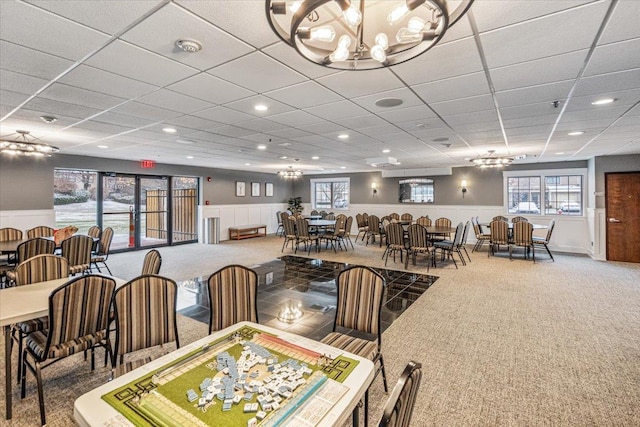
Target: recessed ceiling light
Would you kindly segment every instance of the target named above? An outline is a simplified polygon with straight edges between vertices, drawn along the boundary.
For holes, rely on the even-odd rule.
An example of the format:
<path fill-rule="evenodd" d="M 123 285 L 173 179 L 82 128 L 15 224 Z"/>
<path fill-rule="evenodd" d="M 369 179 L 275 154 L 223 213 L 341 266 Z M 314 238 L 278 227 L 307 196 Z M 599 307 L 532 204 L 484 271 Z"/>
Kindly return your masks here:
<path fill-rule="evenodd" d="M 263 104 L 258 104 L 254 106 L 254 109 L 257 111 L 267 111 L 269 107 Z"/>
<path fill-rule="evenodd" d="M 278 158 L 283 160 L 289 158 L 287 156 L 281 155 L 283 156 L 279 156 Z"/>
<path fill-rule="evenodd" d="M 170 127 L 166 127 L 161 130 L 166 133 L 173 134 L 177 132 L 178 131 L 174 128 Z"/>
<path fill-rule="evenodd" d="M 105 145 L 98 145 L 97 147 L 101 149 L 106 149 L 110 147 L 106 145 Z"/>
<path fill-rule="evenodd" d="M 402 163 L 400 162 L 396 162 L 396 165 L 400 165 Z"/>
<path fill-rule="evenodd" d="M 584 131 L 573 131 L 568 133 L 569 136 L 576 136 L 584 134 Z"/>
<path fill-rule="evenodd" d="M 558 155 L 563 155 L 566 153 L 564 152 L 558 152 L 554 154 Z"/>
<path fill-rule="evenodd" d="M 319 158 L 319 156 L 312 156 L 312 160 L 318 160 Z"/>
<path fill-rule="evenodd" d="M 259 150 L 266 150 L 267 146 L 266 148 L 266 145 L 258 145 L 257 148 Z"/>
<path fill-rule="evenodd" d="M 252 164 L 249 163 L 245 163 L 245 166 L 249 166 Z"/>
<path fill-rule="evenodd" d="M 338 138 L 341 139 L 348 139 L 349 137 L 349 135 L 347 134 L 342 134 L 338 135 Z"/>
<path fill-rule="evenodd" d="M 343 169 L 346 169 L 346 166 L 342 166 L 339 168 Z"/>
<path fill-rule="evenodd" d="M 611 98 L 604 98 L 592 102 L 591 104 L 594 105 L 605 105 L 614 102 L 615 99 Z"/>
<path fill-rule="evenodd" d="M 384 153 L 389 153 L 390 151 L 390 149 L 385 149 L 381 151 Z"/>
<path fill-rule="evenodd" d="M 188 159 L 192 159 L 195 157 L 191 155 L 189 155 L 185 157 Z"/>
<path fill-rule="evenodd" d="M 53 116 L 48 116 L 44 115 L 39 117 L 46 123 L 50 123 L 49 124 L 53 123 L 57 121 L 57 118 Z"/>

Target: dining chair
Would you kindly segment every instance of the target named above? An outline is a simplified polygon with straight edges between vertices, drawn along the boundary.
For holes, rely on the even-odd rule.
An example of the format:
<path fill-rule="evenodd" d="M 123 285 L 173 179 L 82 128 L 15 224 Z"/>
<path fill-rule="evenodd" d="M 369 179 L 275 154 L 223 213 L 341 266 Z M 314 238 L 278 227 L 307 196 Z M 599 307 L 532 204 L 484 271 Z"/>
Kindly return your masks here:
<path fill-rule="evenodd" d="M 378 427 L 409 427 L 413 413 L 422 376 L 422 366 L 419 362 L 410 361 L 406 366 L 384 407 L 382 418 Z"/>
<path fill-rule="evenodd" d="M 508 223 L 502 220 L 498 219 L 499 220 L 493 220 L 490 224 L 490 249 L 488 252 L 488 257 L 490 254 L 494 255 L 496 248 L 500 251 L 500 245 L 509 245 L 509 232 Z"/>
<path fill-rule="evenodd" d="M 472 261 L 471 260 L 468 252 L 466 248 L 468 237 L 469 231 L 472 226 L 470 221 L 466 221 L 463 233 L 462 238 L 459 244 L 458 249 L 460 253 L 460 256 L 462 256 L 462 251 L 464 251 L 470 263 Z"/>
<path fill-rule="evenodd" d="M 527 221 L 529 220 L 525 217 L 521 216 L 516 216 L 511 219 L 511 222 L 514 224 L 521 221 Z"/>
<path fill-rule="evenodd" d="M 409 213 L 404 213 L 400 216 L 400 220 L 406 221 L 410 221 L 413 220 L 413 215 Z"/>
<path fill-rule="evenodd" d="M 406 250 L 404 239 L 404 230 L 403 226 L 397 223 L 390 223 L 385 227 L 386 241 L 387 245 L 385 250 L 383 253 L 383 257 L 385 260 L 385 266 L 386 266 L 390 254 L 393 253 L 394 264 L 395 263 L 396 257 L 396 253 L 399 251 L 401 263 L 403 260 L 403 254 Z"/>
<path fill-rule="evenodd" d="M 435 220 L 433 224 L 436 227 L 446 227 L 451 228 L 452 226 L 452 221 L 449 219 L 444 217 L 440 217 Z M 434 237 L 433 240 L 436 241 L 441 240 L 445 240 L 444 237 Z M 446 235 L 450 240 L 451 236 L 450 233 Z"/>
<path fill-rule="evenodd" d="M 258 324 L 257 299 L 257 292 L 258 276 L 254 270 L 240 265 L 229 265 L 212 274 L 208 279 L 209 303 L 210 310 L 209 333 L 223 329 L 242 321 L 250 321 Z"/>
<path fill-rule="evenodd" d="M 313 209 L 310 213 L 311 216 L 318 216 L 319 214 L 319 212 L 318 211 L 314 209 L 314 211 Z"/>
<path fill-rule="evenodd" d="M 386 375 L 381 347 L 381 336 L 380 317 L 386 284 L 385 279 L 378 273 L 369 267 L 359 266 L 352 266 L 340 272 L 336 279 L 337 296 L 336 315 L 334 320 L 333 331 L 320 340 L 324 343 L 370 360 L 377 365 L 374 380 L 381 371 L 382 374 L 384 390 L 388 392 Z M 368 388 L 365 394 L 364 415 L 365 425 L 367 425 L 368 415 L 368 397 L 369 393 Z M 359 334 L 367 334 L 375 338 L 373 340 L 362 338 Z"/>
<path fill-rule="evenodd" d="M 8 227 L 0 228 L 0 242 L 10 241 L 21 240 L 23 239 L 23 235 L 22 231 L 14 228 Z M 15 255 L 9 254 L 6 257 L 4 262 L 8 264 L 15 264 L 16 262 Z"/>
<path fill-rule="evenodd" d="M 87 235 L 93 238 L 100 238 L 102 232 L 99 226 L 95 225 L 94 225 L 90 227 L 87 232 Z"/>
<path fill-rule="evenodd" d="M 55 234 L 55 229 L 52 228 L 47 226 L 37 226 L 28 230 L 27 231 L 27 236 L 30 240 L 32 238 L 43 237 L 51 237 Z"/>
<path fill-rule="evenodd" d="M 547 233 L 545 237 L 533 237 L 532 241 L 534 245 L 540 245 L 544 246 L 544 247 L 551 258 L 553 262 L 555 262 L 554 258 L 548 246 L 549 245 L 553 230 L 555 226 L 555 220 L 550 220 L 547 229 Z"/>
<path fill-rule="evenodd" d="M 472 252 L 480 249 L 485 242 L 490 240 L 490 235 L 483 233 L 479 223 L 477 217 L 472 217 L 472 222 L 474 230 L 476 241 L 473 248 L 472 247 Z"/>
<path fill-rule="evenodd" d="M 497 215 L 492 218 L 492 221 L 500 220 L 501 221 L 507 222 L 509 221 L 507 217 L 501 215 Z"/>
<path fill-rule="evenodd" d="M 388 215 L 387 216 L 394 220 L 398 220 L 400 219 L 400 215 L 398 213 L 394 212 Z"/>
<path fill-rule="evenodd" d="M 21 399 L 26 396 L 26 373 L 27 369 L 36 377 L 41 424 L 45 425 L 46 421 L 41 370 L 59 360 L 91 349 L 91 370 L 95 367 L 94 347 L 103 346 L 107 352 L 111 351 L 110 341 L 107 332 L 109 309 L 116 284 L 114 279 L 99 275 L 86 275 L 73 279 L 54 290 L 49 297 L 49 327 L 47 331 L 36 331 L 27 336 L 23 355 L 21 381 Z"/>
<path fill-rule="evenodd" d="M 306 248 L 308 247 L 308 254 L 310 254 L 312 244 L 315 244 L 317 253 L 319 250 L 319 236 L 310 234 L 309 229 L 309 224 L 307 220 L 303 217 L 298 217 L 295 224 L 296 226 L 296 244 L 295 248 L 294 253 L 296 253 L 300 243 L 304 243 Z"/>
<path fill-rule="evenodd" d="M 430 218 L 427 216 L 421 216 L 416 220 L 416 224 L 418 224 L 424 227 L 430 227 L 432 226 L 432 222 Z"/>
<path fill-rule="evenodd" d="M 362 239 L 364 242 L 364 239 L 367 234 L 368 228 L 367 223 L 365 220 L 365 216 L 362 214 L 358 213 L 357 215 L 356 213 L 356 222 L 358 229 L 358 233 L 356 236 L 356 242 L 361 233 L 362 235 Z"/>
<path fill-rule="evenodd" d="M 333 213 L 329 213 L 322 219 L 331 220 L 335 220 L 335 214 Z"/>
<path fill-rule="evenodd" d="M 71 276 L 79 273 L 84 274 L 90 270 L 91 262 L 91 253 L 94 242 L 93 238 L 85 235 L 75 235 L 63 240 L 61 244 L 61 253 L 69 262 Z"/>
<path fill-rule="evenodd" d="M 16 286 L 21 286 L 69 277 L 69 266 L 68 262 L 65 258 L 51 254 L 42 254 L 30 258 L 19 264 L 15 271 L 15 282 Z M 22 355 L 24 339 L 31 333 L 36 331 L 47 330 L 49 326 L 49 320 L 47 316 L 24 321 L 12 325 L 12 338 L 18 342 L 18 373 L 17 380 L 20 381 L 22 365 Z"/>
<path fill-rule="evenodd" d="M 349 243 L 352 247 L 352 249 L 355 249 L 352 241 L 350 237 L 353 222 L 353 218 L 352 216 L 348 216 L 346 220 L 344 231 L 342 235 L 342 239 L 348 241 Z M 345 243 L 345 247 L 346 249 L 346 245 Z"/>
<path fill-rule="evenodd" d="M 535 251 L 532 238 L 533 234 L 533 225 L 527 221 L 521 221 L 513 224 L 512 242 L 510 242 L 509 247 L 509 256 L 512 260 L 512 250 L 513 246 L 518 246 L 524 248 L 524 256 L 527 260 L 529 251 L 531 248 L 533 261 L 535 264 Z"/>
<path fill-rule="evenodd" d="M 440 241 L 436 241 L 433 243 L 434 249 L 434 256 L 435 258 L 437 249 L 440 249 L 442 256 L 442 261 L 445 257 L 449 257 L 454 261 L 454 265 L 458 270 L 458 267 L 453 253 L 458 253 L 459 256 L 463 265 L 466 265 L 466 262 L 464 258 L 460 249 L 460 243 L 461 243 L 464 231 L 464 225 L 461 221 L 457 226 L 453 241 L 447 239 Z"/>
<path fill-rule="evenodd" d="M 152 274 L 156 275 L 159 274 L 162 263 L 162 258 L 158 250 L 152 249 L 145 255 L 142 268 L 141 275 L 148 275 Z"/>
<path fill-rule="evenodd" d="M 145 275 L 135 278 L 116 290 L 113 297 L 113 306 L 115 317 L 115 343 L 112 362 L 114 379 L 120 376 L 138 364 L 127 365 L 123 363 L 125 355 L 144 349 L 175 342 L 176 348 L 180 348 L 176 315 L 177 286 L 176 282 L 168 278 L 156 275 Z"/>
<path fill-rule="evenodd" d="M 45 254 L 53 254 L 55 250 L 55 242 L 52 240 L 41 238 L 32 238 L 19 244 L 16 253 L 16 263 L 20 263 L 35 256 Z M 16 269 L 5 272 L 10 285 L 16 282 Z"/>
<path fill-rule="evenodd" d="M 319 236 L 320 241 L 325 241 L 326 246 L 327 248 L 330 243 L 335 253 L 336 251 L 336 246 L 342 249 L 342 245 L 344 236 L 344 232 L 346 225 L 346 217 L 342 217 L 338 216 L 336 220 L 335 226 Z"/>
<path fill-rule="evenodd" d="M 282 222 L 281 211 L 276 211 L 276 215 L 277 223 L 278 224 L 276 232 L 276 236 L 279 236 L 282 231 L 284 230 Z"/>
<path fill-rule="evenodd" d="M 103 265 L 106 268 L 110 275 L 112 275 L 110 269 L 106 263 L 109 256 L 110 248 L 112 241 L 114 232 L 111 227 L 107 227 L 101 234 L 99 243 L 98 244 L 98 248 L 95 254 L 91 256 L 91 264 L 97 268 L 98 272 L 101 272 L 100 268 L 98 264 L 99 263 Z"/>
<path fill-rule="evenodd" d="M 292 245 L 292 249 L 293 251 L 297 242 L 296 225 L 296 221 L 290 217 L 285 217 L 287 218 L 283 218 L 284 238 L 285 238 L 282 247 L 281 252 L 283 252 L 285 247 L 286 247 L 290 241 Z"/>
<path fill-rule="evenodd" d="M 432 261 L 436 261 L 430 256 L 432 255 L 431 251 L 429 238 L 427 230 L 425 227 L 419 224 L 412 224 L 407 228 L 408 240 L 407 256 L 405 262 L 405 269 L 407 268 L 410 254 L 413 261 L 413 265 L 416 265 L 416 258 L 418 254 L 426 255 L 428 261 L 427 266 L 427 272 Z"/>

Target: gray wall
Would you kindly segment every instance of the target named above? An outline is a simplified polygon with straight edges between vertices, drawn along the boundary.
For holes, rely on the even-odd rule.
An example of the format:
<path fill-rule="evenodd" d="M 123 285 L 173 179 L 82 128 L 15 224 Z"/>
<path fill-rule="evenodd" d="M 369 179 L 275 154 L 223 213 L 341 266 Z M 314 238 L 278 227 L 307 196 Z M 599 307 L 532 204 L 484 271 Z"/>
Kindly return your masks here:
<path fill-rule="evenodd" d="M 146 175 L 193 176 L 201 178 L 202 201 L 208 200 L 211 205 L 268 203 L 284 203 L 292 194 L 293 184 L 281 179 L 275 174 L 207 168 L 162 164 L 158 164 L 152 169 L 142 169 L 139 162 L 80 156 L 62 155 L 58 154 L 53 157 L 45 159 L 0 156 L 0 210 L 24 210 L 53 209 L 53 172 L 55 168 L 85 169 L 89 170 Z M 235 197 L 235 181 L 246 181 L 246 197 Z M 259 182 L 261 186 L 261 197 L 251 197 L 250 182 Z M 274 197 L 268 197 L 264 195 L 264 182 L 274 183 Z M 206 177 L 211 177 L 211 182 L 207 181 Z"/>
<path fill-rule="evenodd" d="M 608 172 L 640 172 L 640 154 L 633 155 L 609 156 L 595 157 L 595 192 L 604 194 L 605 188 L 605 178 L 604 174 Z M 605 197 L 596 197 L 596 208 L 605 208 Z"/>

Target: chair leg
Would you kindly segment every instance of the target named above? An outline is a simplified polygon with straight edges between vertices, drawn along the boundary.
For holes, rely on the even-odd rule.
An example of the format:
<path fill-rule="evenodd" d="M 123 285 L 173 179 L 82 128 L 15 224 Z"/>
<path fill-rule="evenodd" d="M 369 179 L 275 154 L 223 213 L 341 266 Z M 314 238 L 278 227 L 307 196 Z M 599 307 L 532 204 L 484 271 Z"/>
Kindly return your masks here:
<path fill-rule="evenodd" d="M 109 275 L 112 275 L 112 271 L 111 273 L 110 269 L 106 263 L 103 263 L 103 264 L 107 269 L 109 273 Z"/>
<path fill-rule="evenodd" d="M 383 384 L 385 393 L 388 393 L 388 388 L 386 372 L 385 368 L 382 354 L 380 354 L 381 374 L 382 372 Z"/>
<path fill-rule="evenodd" d="M 468 252 L 466 248 L 466 246 L 462 246 L 462 248 L 467 256 L 467 257 L 469 260 L 470 263 L 471 261 L 471 259 Z"/>
<path fill-rule="evenodd" d="M 364 404 L 364 427 L 368 427 L 368 409 L 369 393 L 369 389 L 367 389 L 365 393 Z"/>
<path fill-rule="evenodd" d="M 549 249 L 547 244 L 546 243 L 544 244 L 545 248 L 550 256 L 553 262 L 554 261 L 555 263 L 555 259 L 554 259 L 552 254 Z"/>
<path fill-rule="evenodd" d="M 40 364 L 41 363 L 35 362 L 35 374 L 37 383 L 38 395 L 40 411 L 41 424 L 42 426 L 46 425 L 45 406 L 43 392 L 42 380 Z"/>
<path fill-rule="evenodd" d="M 20 330 L 19 332 L 18 330 L 18 363 L 17 382 L 19 385 L 21 377 L 23 367 L 22 366 L 22 362 L 23 354 L 22 356 L 23 347 L 24 341 L 23 343 L 24 337 Z"/>

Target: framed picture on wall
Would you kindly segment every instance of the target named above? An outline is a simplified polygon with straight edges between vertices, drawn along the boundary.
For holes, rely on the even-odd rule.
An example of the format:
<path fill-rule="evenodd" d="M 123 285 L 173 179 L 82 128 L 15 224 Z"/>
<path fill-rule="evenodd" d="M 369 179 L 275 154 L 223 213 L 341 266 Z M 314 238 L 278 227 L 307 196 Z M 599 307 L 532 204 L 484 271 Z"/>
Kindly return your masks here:
<path fill-rule="evenodd" d="M 251 196 L 254 197 L 259 197 L 260 195 L 261 184 L 257 182 L 253 182 L 251 185 Z"/>
<path fill-rule="evenodd" d="M 274 190 L 273 183 L 265 183 L 265 196 L 269 197 L 273 197 L 274 193 Z"/>
<path fill-rule="evenodd" d="M 236 181 L 236 197 L 244 197 L 245 195 L 245 182 L 240 181 Z"/>

